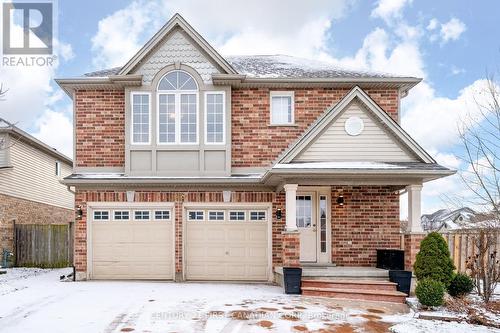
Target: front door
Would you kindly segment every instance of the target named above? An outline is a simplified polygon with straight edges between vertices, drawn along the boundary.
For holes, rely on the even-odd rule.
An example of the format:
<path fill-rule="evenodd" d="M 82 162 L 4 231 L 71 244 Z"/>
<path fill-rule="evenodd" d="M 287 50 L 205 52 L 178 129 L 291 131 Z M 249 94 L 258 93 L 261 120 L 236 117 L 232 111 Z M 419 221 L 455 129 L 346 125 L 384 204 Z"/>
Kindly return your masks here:
<path fill-rule="evenodd" d="M 317 236 L 316 215 L 314 195 L 312 194 L 299 194 L 296 198 L 296 221 L 297 227 L 300 233 L 300 262 L 317 262 Z"/>

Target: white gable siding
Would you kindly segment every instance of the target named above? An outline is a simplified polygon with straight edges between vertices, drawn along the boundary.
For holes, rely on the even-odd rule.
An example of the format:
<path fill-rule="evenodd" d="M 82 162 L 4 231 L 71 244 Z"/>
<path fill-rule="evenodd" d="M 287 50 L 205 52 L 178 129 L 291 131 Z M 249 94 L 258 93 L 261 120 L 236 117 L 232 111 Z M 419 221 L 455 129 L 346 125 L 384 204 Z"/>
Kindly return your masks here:
<path fill-rule="evenodd" d="M 74 199 L 73 194 L 68 191 L 66 186 L 58 182 L 60 178 L 55 175 L 55 163 L 57 159 L 23 142 L 18 141 L 10 147 L 11 169 L 0 170 L 0 193 L 29 200 L 72 209 L 74 204 Z M 65 177 L 71 174 L 72 168 L 61 162 L 61 177 Z"/>
<path fill-rule="evenodd" d="M 383 128 L 383 125 L 370 116 L 367 110 L 354 101 L 349 105 L 317 139 L 304 151 L 297 156 L 293 161 L 366 161 L 389 162 L 411 162 L 418 160 L 410 153 L 391 135 Z M 345 121 L 351 116 L 356 116 L 362 119 L 364 123 L 364 130 L 359 136 L 351 136 L 346 133 L 344 127 Z"/>
<path fill-rule="evenodd" d="M 5 134 L 0 134 L 0 168 L 10 166 L 9 150 L 7 141 L 9 137 Z"/>
<path fill-rule="evenodd" d="M 189 66 L 195 69 L 201 76 L 205 84 L 212 84 L 211 75 L 214 73 L 219 73 L 219 70 L 200 52 L 198 48 L 193 45 L 180 30 L 176 30 L 171 34 L 163 44 L 153 51 L 152 55 L 148 57 L 144 64 L 140 65 L 134 73 L 143 75 L 143 83 L 150 84 L 157 73 L 166 66 L 178 62 Z"/>

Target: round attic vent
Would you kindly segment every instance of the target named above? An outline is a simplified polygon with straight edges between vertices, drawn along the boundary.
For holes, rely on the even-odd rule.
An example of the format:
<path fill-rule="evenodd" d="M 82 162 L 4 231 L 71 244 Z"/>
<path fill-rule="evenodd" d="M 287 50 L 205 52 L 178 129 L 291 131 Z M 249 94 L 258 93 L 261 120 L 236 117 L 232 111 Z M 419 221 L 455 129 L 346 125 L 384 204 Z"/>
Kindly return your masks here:
<path fill-rule="evenodd" d="M 362 133 L 362 132 L 364 128 L 364 123 L 362 119 L 356 116 L 352 116 L 354 117 L 349 117 L 345 122 L 345 129 L 346 133 L 352 136 L 356 136 Z"/>

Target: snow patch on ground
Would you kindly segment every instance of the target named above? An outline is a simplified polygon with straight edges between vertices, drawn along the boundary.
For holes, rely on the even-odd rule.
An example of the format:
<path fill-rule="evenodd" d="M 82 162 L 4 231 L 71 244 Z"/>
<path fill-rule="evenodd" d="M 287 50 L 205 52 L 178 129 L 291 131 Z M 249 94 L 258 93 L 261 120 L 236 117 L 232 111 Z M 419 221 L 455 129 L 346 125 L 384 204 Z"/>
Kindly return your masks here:
<path fill-rule="evenodd" d="M 473 325 L 465 323 L 447 322 L 442 321 L 430 320 L 413 319 L 408 321 L 401 323 L 391 327 L 389 331 L 396 333 L 429 333 L 427 332 L 440 333 L 487 333 L 500 332 L 500 330 L 483 326 Z"/>

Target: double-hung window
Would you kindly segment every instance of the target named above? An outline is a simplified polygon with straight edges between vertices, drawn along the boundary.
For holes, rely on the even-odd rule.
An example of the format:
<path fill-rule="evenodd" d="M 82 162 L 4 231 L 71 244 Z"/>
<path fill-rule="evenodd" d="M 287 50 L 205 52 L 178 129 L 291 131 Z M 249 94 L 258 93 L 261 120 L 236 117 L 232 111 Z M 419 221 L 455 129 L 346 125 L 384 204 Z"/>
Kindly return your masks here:
<path fill-rule="evenodd" d="M 131 92 L 131 114 L 132 118 L 131 135 L 131 140 L 132 144 L 150 144 L 150 120 L 151 96 L 149 93 L 139 92 Z"/>
<path fill-rule="evenodd" d="M 208 144 L 225 144 L 225 94 L 222 90 L 221 92 L 206 92 L 205 95 L 205 142 Z"/>
<path fill-rule="evenodd" d="M 294 125 L 294 91 L 271 91 L 270 96 L 270 105 L 271 121 L 271 125 Z"/>
<path fill-rule="evenodd" d="M 178 143 L 193 144 L 198 144 L 198 87 L 194 78 L 184 71 L 176 70 L 168 73 L 160 80 L 158 87 L 158 99 L 157 104 L 158 126 L 157 130 L 158 144 L 174 144 Z"/>

